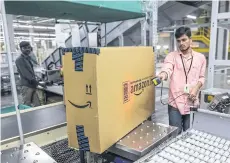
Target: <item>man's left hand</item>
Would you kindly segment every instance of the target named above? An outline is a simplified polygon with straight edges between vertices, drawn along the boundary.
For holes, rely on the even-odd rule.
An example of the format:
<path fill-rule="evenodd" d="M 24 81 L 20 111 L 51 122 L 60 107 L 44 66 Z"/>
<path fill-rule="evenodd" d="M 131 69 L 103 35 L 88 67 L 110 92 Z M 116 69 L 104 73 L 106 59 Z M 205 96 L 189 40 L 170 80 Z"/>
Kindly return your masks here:
<path fill-rule="evenodd" d="M 191 101 L 195 101 L 198 93 L 199 91 L 200 90 L 196 87 L 193 87 L 190 92 L 188 97 Z"/>
<path fill-rule="evenodd" d="M 201 87 L 202 87 L 202 83 L 200 82 L 198 82 L 195 87 L 193 87 L 190 91 L 190 93 L 188 97 L 190 100 L 194 102 L 195 101 Z"/>

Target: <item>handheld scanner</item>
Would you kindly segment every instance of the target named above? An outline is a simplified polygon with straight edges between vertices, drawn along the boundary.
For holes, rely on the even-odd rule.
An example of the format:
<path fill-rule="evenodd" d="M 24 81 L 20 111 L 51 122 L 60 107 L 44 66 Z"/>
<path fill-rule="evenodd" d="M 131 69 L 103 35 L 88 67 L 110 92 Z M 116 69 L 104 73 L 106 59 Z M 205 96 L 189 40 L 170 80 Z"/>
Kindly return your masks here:
<path fill-rule="evenodd" d="M 161 82 L 162 82 L 160 78 L 156 77 L 152 79 L 153 82 L 156 87 L 158 85 L 161 84 Z"/>

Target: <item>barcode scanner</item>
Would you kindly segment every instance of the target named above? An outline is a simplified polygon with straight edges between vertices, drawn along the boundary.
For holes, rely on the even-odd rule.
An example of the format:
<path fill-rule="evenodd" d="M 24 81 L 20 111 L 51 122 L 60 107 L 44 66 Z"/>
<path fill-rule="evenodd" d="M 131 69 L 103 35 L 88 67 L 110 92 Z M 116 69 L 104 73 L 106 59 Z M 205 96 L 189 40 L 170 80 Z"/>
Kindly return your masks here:
<path fill-rule="evenodd" d="M 161 84 L 162 80 L 160 78 L 156 77 L 152 79 L 154 85 L 156 86 L 160 84 Z"/>

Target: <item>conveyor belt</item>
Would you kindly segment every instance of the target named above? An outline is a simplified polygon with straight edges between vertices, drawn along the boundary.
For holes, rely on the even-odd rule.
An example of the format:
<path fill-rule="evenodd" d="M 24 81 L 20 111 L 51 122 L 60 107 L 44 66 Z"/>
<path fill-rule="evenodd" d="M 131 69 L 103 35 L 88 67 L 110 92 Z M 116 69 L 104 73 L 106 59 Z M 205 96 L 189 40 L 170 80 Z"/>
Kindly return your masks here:
<path fill-rule="evenodd" d="M 1 153 L 1 162 L 4 163 L 41 163 L 58 163 L 45 152 L 34 143 L 32 142 L 25 144 L 19 148 L 16 148 L 5 150 Z"/>
<path fill-rule="evenodd" d="M 193 128 L 197 130 L 204 131 L 218 136 L 226 139 L 230 140 L 230 132 L 229 128 L 230 124 L 230 118 L 216 116 L 216 115 L 201 113 L 203 112 L 198 112 L 194 114 L 196 115 L 195 116 Z"/>
<path fill-rule="evenodd" d="M 148 163 L 174 163 L 172 162 L 179 163 L 203 163 L 207 162 L 214 163 L 226 162 L 226 163 L 230 162 L 230 141 L 217 136 L 215 136 L 205 132 L 201 132 L 197 130 L 192 130 L 176 138 L 169 143 L 162 145 L 163 148 L 160 148 L 153 152 L 154 155 L 146 160 L 145 162 Z"/>
<path fill-rule="evenodd" d="M 23 131 L 24 134 L 31 132 L 49 127 L 55 125 L 66 122 L 66 114 L 65 109 L 63 104 L 59 105 L 58 105 L 50 107 L 46 107 L 46 108 L 28 112 L 24 113 L 21 114 L 22 123 Z M 1 118 L 1 140 L 3 140 L 18 136 L 19 135 L 17 122 L 16 115 L 12 115 L 14 116 L 4 117 L 6 118 Z"/>
<path fill-rule="evenodd" d="M 115 145 L 108 149 L 108 151 L 129 160 L 135 161 L 144 156 L 150 151 L 158 146 L 168 139 L 171 138 L 176 137 L 178 133 L 178 131 L 177 127 L 169 126 L 164 124 L 156 123 L 147 120 L 140 125 L 121 139 Z"/>

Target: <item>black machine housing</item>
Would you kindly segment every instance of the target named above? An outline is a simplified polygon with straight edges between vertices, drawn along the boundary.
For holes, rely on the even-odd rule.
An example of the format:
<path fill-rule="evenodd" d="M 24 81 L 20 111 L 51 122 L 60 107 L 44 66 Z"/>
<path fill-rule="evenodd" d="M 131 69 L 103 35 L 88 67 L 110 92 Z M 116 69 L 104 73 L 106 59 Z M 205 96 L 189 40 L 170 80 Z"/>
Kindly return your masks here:
<path fill-rule="evenodd" d="M 212 111 L 216 111 L 222 113 L 230 114 L 230 94 L 228 93 L 223 93 L 218 95 L 217 96 L 216 94 L 214 98 L 208 106 L 208 109 Z"/>

